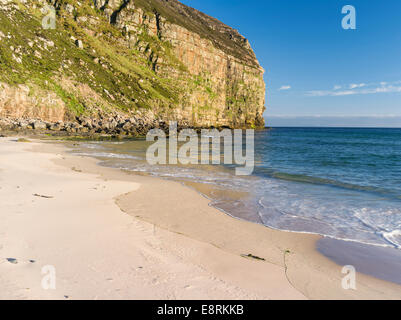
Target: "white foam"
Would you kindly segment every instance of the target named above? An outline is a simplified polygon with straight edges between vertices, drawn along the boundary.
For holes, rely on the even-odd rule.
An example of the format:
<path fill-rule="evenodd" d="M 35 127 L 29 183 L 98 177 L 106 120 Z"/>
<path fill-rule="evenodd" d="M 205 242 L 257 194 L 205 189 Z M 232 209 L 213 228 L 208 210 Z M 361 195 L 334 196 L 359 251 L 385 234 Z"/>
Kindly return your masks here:
<path fill-rule="evenodd" d="M 320 235 L 336 239 L 386 247 L 393 247 L 401 249 L 401 210 L 399 202 L 379 199 L 370 194 L 353 190 L 349 190 L 345 193 L 337 188 L 325 186 L 286 181 L 272 178 L 260 177 L 244 178 L 235 176 L 222 170 L 209 170 L 205 167 L 151 166 L 144 161 L 134 161 L 127 163 L 126 159 L 133 160 L 145 160 L 128 154 L 100 152 L 81 152 L 79 155 L 116 159 L 113 163 L 106 163 L 106 165 L 122 168 L 126 170 L 141 172 L 147 172 L 151 175 L 167 179 L 188 180 L 206 184 L 212 184 L 232 190 L 250 192 L 252 197 L 241 200 L 243 205 L 231 206 L 223 205 L 219 207 L 219 198 L 211 199 L 214 206 L 231 216 L 241 219 L 241 212 L 235 208 L 247 208 L 260 217 L 263 224 L 271 228 L 285 231 Z"/>
<path fill-rule="evenodd" d="M 388 232 L 383 233 L 383 237 L 395 246 L 400 249 L 401 249 L 401 230 L 397 230 L 399 229 Z"/>
<path fill-rule="evenodd" d="M 90 153 L 80 152 L 75 154 L 82 156 L 98 157 L 107 158 L 120 159 L 124 159 L 141 160 L 141 158 L 133 156 L 123 154 L 119 154 L 102 152 L 96 152 Z"/>

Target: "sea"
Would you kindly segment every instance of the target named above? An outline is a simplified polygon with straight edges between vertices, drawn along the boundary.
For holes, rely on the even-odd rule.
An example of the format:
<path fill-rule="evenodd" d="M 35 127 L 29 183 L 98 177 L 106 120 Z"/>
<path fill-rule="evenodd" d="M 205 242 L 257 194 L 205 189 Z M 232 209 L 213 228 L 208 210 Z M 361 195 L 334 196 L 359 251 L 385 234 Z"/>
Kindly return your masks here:
<path fill-rule="evenodd" d="M 236 165 L 150 165 L 146 159 L 146 151 L 152 143 L 142 139 L 123 141 L 93 141 L 81 142 L 73 148 L 72 152 L 78 155 L 96 157 L 103 166 L 118 168 L 126 171 L 178 181 L 196 190 L 210 200 L 210 204 L 232 217 L 259 223 L 271 228 L 285 231 L 317 234 L 329 238 L 374 246 L 401 249 L 401 129 L 361 128 L 272 128 L 255 132 L 255 167 L 251 176 L 236 176 L 235 171 Z"/>

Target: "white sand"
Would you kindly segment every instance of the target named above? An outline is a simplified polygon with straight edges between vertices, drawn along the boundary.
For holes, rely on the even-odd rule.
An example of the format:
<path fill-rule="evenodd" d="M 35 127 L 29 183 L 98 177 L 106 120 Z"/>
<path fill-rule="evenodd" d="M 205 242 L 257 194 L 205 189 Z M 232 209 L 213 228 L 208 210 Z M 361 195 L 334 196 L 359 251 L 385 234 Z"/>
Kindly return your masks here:
<path fill-rule="evenodd" d="M 223 252 L 213 246 L 160 230 L 154 230 L 152 225 L 135 219 L 123 213 L 115 203 L 113 197 L 136 190 L 141 186 L 137 183 L 118 181 L 105 181 L 92 174 L 80 173 L 54 164 L 51 160 L 64 158 L 62 154 L 48 154 L 28 151 L 38 144 L 30 143 L 19 143 L 2 138 L 0 144 L 0 299 L 63 299 L 66 295 L 70 299 L 181 299 L 304 298 L 285 279 L 283 268 L 271 264 L 269 272 L 271 280 L 269 294 L 261 295 L 242 288 L 203 268 L 201 263 L 187 262 L 187 254 L 194 256 L 206 254 L 210 257 L 224 255 L 228 264 L 247 269 L 261 264 Z M 53 265 L 56 271 L 56 290 L 44 290 L 41 284 L 43 277 L 42 266 Z M 38 197 L 33 194 L 55 197 L 50 199 Z M 7 258 L 17 259 L 17 264 L 10 263 Z"/>

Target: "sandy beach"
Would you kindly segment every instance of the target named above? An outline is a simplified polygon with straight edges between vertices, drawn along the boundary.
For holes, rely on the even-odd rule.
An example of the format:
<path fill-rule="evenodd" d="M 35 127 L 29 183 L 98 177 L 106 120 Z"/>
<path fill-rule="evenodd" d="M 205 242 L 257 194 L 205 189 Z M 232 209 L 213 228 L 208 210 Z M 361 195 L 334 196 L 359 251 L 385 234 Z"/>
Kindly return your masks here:
<path fill-rule="evenodd" d="M 357 290 L 344 290 L 341 285 L 342 267 L 325 257 L 315 249 L 319 236 L 276 231 L 260 225 L 235 219 L 209 206 L 209 201 L 195 191 L 176 182 L 129 174 L 120 170 L 98 166 L 95 159 L 70 155 L 64 145 L 36 140 L 29 142 L 17 142 L 17 138 L 7 137 L 0 139 L 0 299 L 305 299 L 401 299 L 401 286 L 357 273 Z M 42 283 L 46 274 L 41 272 L 47 265 L 55 268 L 56 289 L 44 289 Z"/>

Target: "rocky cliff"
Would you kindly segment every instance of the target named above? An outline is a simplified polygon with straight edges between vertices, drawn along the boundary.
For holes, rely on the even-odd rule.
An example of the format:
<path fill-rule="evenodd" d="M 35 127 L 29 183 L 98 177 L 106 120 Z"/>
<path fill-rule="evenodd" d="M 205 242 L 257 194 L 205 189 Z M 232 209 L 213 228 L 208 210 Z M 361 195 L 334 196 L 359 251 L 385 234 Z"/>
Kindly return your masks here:
<path fill-rule="evenodd" d="M 93 132 L 142 133 L 151 127 L 164 127 L 169 120 L 177 120 L 182 127 L 263 127 L 265 89 L 262 70 L 248 41 L 235 30 L 212 18 L 175 0 L 59 0 L 0 0 L 0 116 L 2 123 L 18 127 L 45 127 L 54 130 Z"/>

